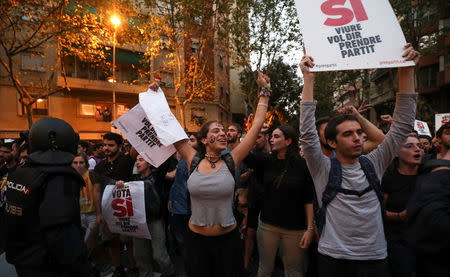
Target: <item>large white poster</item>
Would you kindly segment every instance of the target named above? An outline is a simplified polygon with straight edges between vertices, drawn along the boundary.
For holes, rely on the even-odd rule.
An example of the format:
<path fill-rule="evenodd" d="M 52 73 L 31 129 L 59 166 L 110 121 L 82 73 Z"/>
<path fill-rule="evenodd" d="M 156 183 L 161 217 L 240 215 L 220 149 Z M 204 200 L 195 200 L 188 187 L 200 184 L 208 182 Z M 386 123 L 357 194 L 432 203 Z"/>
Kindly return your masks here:
<path fill-rule="evenodd" d="M 450 122 L 450 113 L 445 113 L 441 114 L 435 114 L 435 132 L 437 132 L 442 125 L 448 122 Z"/>
<path fill-rule="evenodd" d="M 105 188 L 102 199 L 102 214 L 104 219 L 107 224 L 109 229 L 112 233 L 116 233 L 135 237 L 151 239 L 146 220 L 146 216 L 144 190 L 144 181 L 126 182 L 123 188 L 119 189 L 114 185 L 107 185 Z"/>
<path fill-rule="evenodd" d="M 149 88 L 147 92 L 139 93 L 139 102 L 141 106 L 145 112 L 149 120 L 153 125 L 160 140 L 163 145 L 170 145 L 178 141 L 188 138 L 184 130 L 181 126 L 176 118 L 172 113 L 168 104 L 165 98 L 164 92 L 159 87 L 157 92 Z"/>
<path fill-rule="evenodd" d="M 313 56 L 315 65 L 310 71 L 327 71 L 410 66 L 415 65 L 412 61 L 404 62 L 402 57 L 403 49 L 406 42 L 400 26 L 388 0 L 322 0 L 318 1 L 302 0 L 295 0 L 297 11 L 300 21 L 307 55 Z"/>
<path fill-rule="evenodd" d="M 142 155 L 145 160 L 157 168 L 168 159 L 172 155 L 177 151 L 173 145 L 165 146 L 163 145 L 158 136 L 152 123 L 150 122 L 140 104 L 138 104 L 125 114 L 114 121 L 114 124 L 127 139 L 140 155 Z"/>

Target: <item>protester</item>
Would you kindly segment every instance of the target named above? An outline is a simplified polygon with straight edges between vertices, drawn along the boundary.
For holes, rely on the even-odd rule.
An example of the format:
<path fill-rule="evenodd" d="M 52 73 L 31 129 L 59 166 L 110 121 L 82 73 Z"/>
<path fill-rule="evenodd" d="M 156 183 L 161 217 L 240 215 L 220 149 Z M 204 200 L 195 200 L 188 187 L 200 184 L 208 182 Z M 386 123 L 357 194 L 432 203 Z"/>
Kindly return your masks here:
<path fill-rule="evenodd" d="M 96 275 L 87 258 L 87 251 L 81 235 L 79 198 L 80 190 L 84 183 L 81 177 L 70 165 L 77 150 L 78 136 L 69 124 L 62 120 L 54 118 L 45 118 L 34 123 L 30 131 L 30 166 L 20 167 L 8 178 L 5 207 L 6 217 L 6 253 L 7 261 L 15 266 L 18 276 L 55 276 L 83 276 L 87 277 Z"/>
<path fill-rule="evenodd" d="M 438 147 L 436 147 L 433 143 L 433 147 L 435 150 L 428 154 L 423 157 L 421 165 L 418 171 L 422 173 L 424 167 L 428 162 L 428 161 L 436 159 L 442 159 L 450 149 L 450 123 L 448 122 L 447 122 L 438 129 L 436 133 L 435 139 L 438 145 Z"/>
<path fill-rule="evenodd" d="M 189 177 L 189 172 L 187 164 L 185 160 L 181 158 L 178 163 L 173 184 L 170 190 L 168 208 L 170 212 L 170 223 L 174 236 L 180 251 L 185 260 L 184 252 L 185 254 L 184 239 L 188 229 L 189 218 L 191 213 L 190 208 L 190 204 L 188 198 L 188 192 L 187 181 Z M 190 134 L 188 143 L 195 149 L 198 149 L 198 139 L 196 134 Z"/>
<path fill-rule="evenodd" d="M 185 243 L 187 256 L 187 272 L 189 276 L 241 276 L 243 272 L 243 254 L 236 221 L 233 215 L 232 205 L 235 182 L 233 173 L 252 148 L 265 118 L 270 92 L 269 78 L 259 72 L 258 84 L 262 87 L 253 125 L 241 143 L 227 155 L 221 156 L 221 151 L 225 150 L 227 146 L 226 134 L 222 125 L 215 121 L 206 123 L 199 132 L 201 155 L 196 155 L 197 151 L 185 141 L 176 142 L 175 146 L 188 165 L 191 172 L 188 182 L 188 187 L 191 199 L 191 207 L 192 213 L 189 223 L 189 228 Z"/>
<path fill-rule="evenodd" d="M 416 277 L 445 277 L 450 276 L 450 267 L 448 261 L 448 254 L 450 251 L 450 212 L 449 208 L 450 198 L 450 151 L 446 151 L 445 154 L 441 154 L 438 159 L 428 161 L 425 168 L 428 173 L 419 176 L 417 180 L 416 189 L 407 206 L 407 232 L 406 239 L 409 244 L 415 251 L 417 267 Z M 440 140 L 443 141 L 447 138 L 447 145 L 450 141 L 450 123 L 443 126 L 439 135 Z"/>
<path fill-rule="evenodd" d="M 108 133 L 103 136 L 103 148 L 106 158 L 98 163 L 94 170 L 94 199 L 96 214 L 96 222 L 100 229 L 101 230 L 103 239 L 108 243 L 110 255 L 115 268 L 114 277 L 119 276 L 124 276 L 125 272 L 125 269 L 120 260 L 120 236 L 116 234 L 112 234 L 103 219 L 101 207 L 101 201 L 103 192 L 106 185 L 114 183 L 119 180 L 126 181 L 130 181 L 132 177 L 133 161 L 129 155 L 125 155 L 121 153 L 120 149 L 123 143 L 123 138 L 119 134 L 113 133 Z M 132 252 L 133 250 L 132 241 L 128 239 L 126 245 L 128 252 L 128 257 L 131 269 L 135 268 L 135 263 Z"/>
<path fill-rule="evenodd" d="M 72 166 L 81 176 L 85 182 L 85 186 L 81 189 L 80 194 L 80 206 L 81 226 L 84 230 L 85 234 L 84 236 L 84 240 L 87 244 L 89 253 L 92 251 L 95 245 L 96 237 L 96 213 L 94 201 L 94 187 L 92 182 L 93 176 L 88 169 L 88 160 L 87 156 L 83 152 L 79 152 L 75 157 L 72 162 Z"/>
<path fill-rule="evenodd" d="M 423 147 L 424 153 L 427 154 L 431 154 L 433 146 L 432 143 L 432 138 L 430 136 L 426 135 L 419 135 L 419 140 Z"/>
<path fill-rule="evenodd" d="M 446 123 L 440 127 L 436 133 L 436 137 L 438 142 L 440 146 L 440 152 L 435 156 L 439 159 L 444 159 L 442 158 L 446 156 L 450 149 L 450 122 Z"/>
<path fill-rule="evenodd" d="M 134 256 L 140 277 L 148 277 L 153 276 L 152 261 L 152 256 L 158 265 L 163 277 L 174 275 L 175 270 L 166 248 L 166 236 L 161 214 L 156 217 L 151 218 L 150 222 L 146 222 L 152 239 L 151 240 L 133 237 L 134 249 Z M 158 183 L 164 182 L 164 178 L 169 168 L 170 164 L 169 160 L 157 168 L 152 167 L 141 155 L 138 155 L 136 161 L 136 166 L 139 173 L 140 174 L 133 179 L 142 181 L 147 180 L 154 186 Z M 123 186 L 124 181 L 120 181 L 115 184 L 118 186 Z"/>
<path fill-rule="evenodd" d="M 321 207 L 317 222 L 320 235 L 318 264 L 319 276 L 332 276 L 336 274 L 352 276 L 389 276 L 389 269 L 386 259 L 387 255 L 386 242 L 383 231 L 382 212 L 382 206 L 383 196 L 380 189 L 379 181 L 385 170 L 400 148 L 414 124 L 416 96 L 414 92 L 414 67 L 399 68 L 399 89 L 393 123 L 383 142 L 374 150 L 366 156 L 361 156 L 363 131 L 356 117 L 351 115 L 342 115 L 331 119 L 325 130 L 325 136 L 327 143 L 336 151 L 336 157 L 331 159 L 322 154 L 314 120 L 315 104 L 313 100 L 313 92 L 315 73 L 310 72 L 309 68 L 315 66 L 312 57 L 304 56 L 300 65 L 304 78 L 301 106 L 300 126 L 301 140 L 305 157 L 314 182 L 318 201 Z M 404 60 L 413 60 L 416 64 L 420 58 L 418 54 L 409 44 L 405 47 Z"/>
<path fill-rule="evenodd" d="M 409 136 L 403 145 L 394 161 L 395 167 L 394 171 L 390 173 L 386 173 L 382 180 L 381 186 L 384 193 L 384 201 L 386 208 L 386 213 L 385 230 L 387 242 L 388 259 L 392 275 L 402 277 L 410 277 L 414 276 L 416 260 L 414 253 L 411 248 L 406 245 L 405 235 L 407 230 L 406 221 L 406 206 L 415 189 L 419 166 L 423 155 L 422 143 L 415 137 Z"/>
<path fill-rule="evenodd" d="M 228 128 L 226 133 L 227 139 L 227 146 L 226 150 L 222 151 L 221 155 L 228 153 L 234 149 L 240 144 L 242 135 L 243 135 L 243 128 L 237 123 L 231 123 Z M 246 167 L 244 163 L 240 163 L 237 168 L 235 175 L 236 185 L 235 183 L 236 188 L 242 188 L 241 181 L 241 175 L 245 173 Z"/>
<path fill-rule="evenodd" d="M 245 239 L 244 268 L 248 271 L 252 271 L 251 265 L 255 264 L 256 269 L 255 270 L 256 272 L 259 262 L 255 259 L 251 260 L 254 253 L 254 245 L 256 237 L 256 233 L 258 222 L 259 214 L 256 213 L 259 198 L 262 194 L 262 180 L 258 179 L 255 173 L 252 169 L 248 170 L 252 173 L 249 177 L 249 181 L 247 197 L 248 214 L 247 217 L 247 227 Z M 269 141 L 269 130 L 270 126 L 268 124 L 264 124 L 260 131 L 251 154 L 255 155 L 259 155 L 260 152 L 265 153 L 270 153 L 271 149 Z"/>
<path fill-rule="evenodd" d="M 89 157 L 92 158 L 96 163 L 96 164 L 100 162 L 103 158 L 103 151 L 102 153 L 103 145 L 98 143 L 96 144 L 94 144 L 92 148 L 92 155 Z M 91 168 L 88 170 L 92 170 L 96 167 L 94 166 L 95 167 L 91 169 Z"/>
<path fill-rule="evenodd" d="M 298 145 L 298 137 L 293 127 L 286 125 L 281 125 L 272 132 L 271 144 L 272 154 L 259 152 L 259 156 L 249 155 L 245 161 L 249 167 L 254 169 L 256 178 L 261 181 L 262 193 L 255 208 L 250 211 L 256 218 L 261 211 L 257 234 L 257 241 L 260 260 L 258 271 L 258 276 L 271 276 L 273 270 L 276 254 L 281 241 L 283 248 L 283 259 L 285 276 L 303 276 L 306 268 L 306 257 L 307 249 L 314 237 L 313 212 L 312 202 L 314 187 L 305 160 L 299 156 Z M 258 226 L 249 226 L 255 229 Z"/>
<path fill-rule="evenodd" d="M 17 156 L 14 152 L 13 149 L 13 142 L 8 142 L 10 143 L 6 143 L 0 144 L 0 157 L 3 161 L 3 163 L 0 167 L 0 178 L 3 179 L 7 174 L 12 172 L 16 169 L 17 165 Z"/>

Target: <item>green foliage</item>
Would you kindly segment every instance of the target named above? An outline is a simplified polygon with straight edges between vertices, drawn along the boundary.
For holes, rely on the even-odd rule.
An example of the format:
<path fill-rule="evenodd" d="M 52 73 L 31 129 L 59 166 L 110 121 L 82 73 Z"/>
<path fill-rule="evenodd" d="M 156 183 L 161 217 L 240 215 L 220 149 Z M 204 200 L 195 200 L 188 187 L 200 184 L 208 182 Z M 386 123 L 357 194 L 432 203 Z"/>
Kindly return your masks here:
<path fill-rule="evenodd" d="M 285 77 L 281 77 L 281 72 L 276 76 L 275 70 L 280 70 L 291 73 L 293 68 L 286 65 L 281 61 L 284 56 L 291 51 L 299 50 L 301 45 L 301 39 L 300 28 L 297 16 L 295 5 L 293 0 L 243 0 L 236 3 L 231 12 L 231 22 L 229 29 L 231 34 L 230 39 L 230 47 L 234 65 L 245 68 L 241 75 L 241 83 L 245 101 L 249 110 L 255 110 L 256 97 L 258 93 L 256 83 L 256 76 L 253 72 L 256 67 L 256 70 L 265 69 L 269 75 L 274 74 L 275 79 L 284 80 L 287 82 L 279 85 L 281 90 L 285 89 L 283 97 L 279 96 L 280 106 L 287 104 L 290 97 L 290 92 L 295 90 L 294 86 L 298 86 L 298 79 L 295 73 Z M 295 107 L 295 100 L 279 110 L 286 114 L 292 114 L 292 107 Z M 277 81 L 272 79 L 272 83 L 275 87 Z M 290 78 L 293 80 L 291 85 L 287 80 Z"/>
<path fill-rule="evenodd" d="M 297 75 L 297 67 L 289 65 L 283 62 L 281 58 L 278 59 L 267 65 L 261 71 L 270 77 L 271 83 L 272 93 L 270 98 L 269 109 L 272 113 L 276 111 L 276 114 L 280 116 L 286 121 L 290 122 L 298 119 L 299 103 L 299 97 L 301 89 L 299 77 Z M 248 98 L 247 101 L 255 107 L 258 97 L 257 99 L 258 94 L 256 84 L 257 72 L 255 71 L 244 70 L 241 74 L 240 79 L 243 91 L 254 91 L 257 93 L 251 94 L 247 94 Z"/>
<path fill-rule="evenodd" d="M 334 82 L 336 78 L 336 72 L 331 71 L 329 72 L 321 72 L 317 73 L 315 81 L 314 92 L 314 97 L 317 101 L 316 112 L 316 118 L 327 116 L 332 116 L 335 108 L 333 100 L 333 92 L 335 91 L 336 87 Z"/>

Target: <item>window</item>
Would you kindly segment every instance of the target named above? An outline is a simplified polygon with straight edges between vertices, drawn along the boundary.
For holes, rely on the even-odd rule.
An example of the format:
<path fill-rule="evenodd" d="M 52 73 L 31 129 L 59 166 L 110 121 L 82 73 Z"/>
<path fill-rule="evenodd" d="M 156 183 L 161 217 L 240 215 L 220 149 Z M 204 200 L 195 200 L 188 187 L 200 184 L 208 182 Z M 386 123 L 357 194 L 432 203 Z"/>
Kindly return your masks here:
<path fill-rule="evenodd" d="M 31 106 L 31 114 L 35 116 L 47 116 L 49 115 L 48 110 L 48 99 L 46 98 L 38 98 Z M 19 115 L 26 115 L 26 109 L 24 104 L 20 102 L 19 103 Z M 36 97 L 38 96 L 34 96 L 32 97 Z"/>
<path fill-rule="evenodd" d="M 94 117 L 96 114 L 96 110 L 95 103 L 80 103 L 80 110 L 79 114 L 82 116 L 90 116 Z"/>
<path fill-rule="evenodd" d="M 44 65 L 44 59 L 43 54 L 39 53 L 27 53 L 23 55 L 22 56 L 22 60 L 21 69 L 24 70 L 41 72 L 45 72 L 46 71 Z"/>
<path fill-rule="evenodd" d="M 439 71 L 439 64 L 435 64 L 421 68 L 419 73 L 420 87 L 424 89 L 427 88 L 433 88 L 437 86 L 437 75 Z"/>
<path fill-rule="evenodd" d="M 200 42 L 199 40 L 195 38 L 191 38 L 191 48 L 192 54 L 196 54 L 200 52 L 201 52 Z"/>
<path fill-rule="evenodd" d="M 207 120 L 207 118 L 205 108 L 201 108 L 195 107 L 191 109 L 191 122 L 197 126 L 202 126 Z"/>
<path fill-rule="evenodd" d="M 129 111 L 130 109 L 128 105 L 126 104 L 120 104 L 116 103 L 116 108 L 117 114 L 116 112 L 117 117 L 119 117 L 123 115 Z"/>

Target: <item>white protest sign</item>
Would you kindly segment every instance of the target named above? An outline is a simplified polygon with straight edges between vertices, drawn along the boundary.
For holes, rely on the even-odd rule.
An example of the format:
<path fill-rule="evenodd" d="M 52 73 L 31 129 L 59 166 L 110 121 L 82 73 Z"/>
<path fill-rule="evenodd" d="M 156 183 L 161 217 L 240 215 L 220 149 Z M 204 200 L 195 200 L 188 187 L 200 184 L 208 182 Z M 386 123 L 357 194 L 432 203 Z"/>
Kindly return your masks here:
<path fill-rule="evenodd" d="M 172 155 L 177 151 L 173 145 L 165 146 L 161 143 L 154 128 L 154 127 L 148 119 L 142 107 L 138 104 L 126 113 L 113 122 L 114 124 L 127 139 L 140 155 L 142 155 L 145 160 L 157 168 L 168 159 Z"/>
<path fill-rule="evenodd" d="M 146 214 L 144 192 L 144 181 L 125 182 L 123 189 L 119 189 L 114 185 L 107 185 L 105 188 L 102 199 L 102 214 L 104 219 L 108 226 L 109 230 L 113 233 L 123 234 L 129 236 L 151 239 L 146 220 Z"/>
<path fill-rule="evenodd" d="M 414 131 L 415 129 L 418 133 L 418 135 L 426 135 L 431 137 L 431 133 L 430 131 L 427 123 L 423 121 L 415 120 L 414 127 Z"/>
<path fill-rule="evenodd" d="M 400 26 L 388 0 L 331 0 L 323 1 L 295 0 L 297 11 L 302 29 L 303 37 L 307 55 L 313 56 L 315 65 L 310 71 L 326 71 L 394 67 L 411 66 L 415 65 L 412 61 L 404 62 L 402 55 L 406 42 Z"/>
<path fill-rule="evenodd" d="M 448 122 L 450 122 L 450 113 L 445 113 L 441 114 L 435 114 L 435 131 L 437 132 L 441 126 Z"/>
<path fill-rule="evenodd" d="M 152 124 L 162 144 L 167 146 L 184 139 L 188 139 L 187 135 L 179 123 L 176 118 L 172 113 L 167 102 L 163 91 L 159 87 L 157 93 L 149 88 L 147 92 L 139 93 L 139 102 L 141 106 L 145 112 L 149 120 Z"/>

